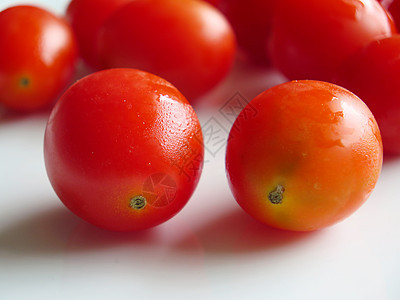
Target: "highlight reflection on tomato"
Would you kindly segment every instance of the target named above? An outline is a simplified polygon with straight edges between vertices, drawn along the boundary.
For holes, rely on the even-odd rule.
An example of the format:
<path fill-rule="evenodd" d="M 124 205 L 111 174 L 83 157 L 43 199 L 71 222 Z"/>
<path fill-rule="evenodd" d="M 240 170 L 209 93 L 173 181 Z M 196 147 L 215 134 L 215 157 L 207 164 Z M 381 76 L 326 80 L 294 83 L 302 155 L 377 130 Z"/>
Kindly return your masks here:
<path fill-rule="evenodd" d="M 273 87 L 253 99 L 237 118 L 230 132 L 226 155 L 226 166 L 229 182 L 235 199 L 246 212 L 258 220 L 271 226 L 283 229 L 298 231 L 311 231 L 329 226 L 347 217 L 360 207 L 372 192 L 380 173 L 382 162 L 382 142 L 377 124 L 370 110 L 357 96 L 338 86 L 328 83 L 316 81 L 293 81 Z M 248 115 L 249 110 L 258 112 L 253 116 Z"/>
<path fill-rule="evenodd" d="M 153 74 L 132 69 L 110 69 L 92 74 L 80 80 L 70 87 L 57 103 L 50 116 L 46 129 L 44 146 L 45 162 L 48 175 L 54 189 L 61 200 L 70 210 L 88 222 L 100 227 L 117 231 L 127 231 L 152 227 L 168 220 L 181 210 L 191 196 L 198 182 L 202 170 L 204 149 L 200 124 L 192 107 L 178 90 L 168 82 Z"/>

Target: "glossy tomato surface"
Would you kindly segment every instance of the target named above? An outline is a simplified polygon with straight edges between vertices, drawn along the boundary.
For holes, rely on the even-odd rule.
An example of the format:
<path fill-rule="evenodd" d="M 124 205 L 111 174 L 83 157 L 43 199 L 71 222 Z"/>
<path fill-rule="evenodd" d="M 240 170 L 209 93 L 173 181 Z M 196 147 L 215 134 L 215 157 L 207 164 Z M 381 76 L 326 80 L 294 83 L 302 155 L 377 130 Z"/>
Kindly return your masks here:
<path fill-rule="evenodd" d="M 87 64 L 94 68 L 99 68 L 98 57 L 98 39 L 99 29 L 108 18 L 122 5 L 133 0 L 72 0 L 69 4 L 66 12 L 67 18 L 71 25 L 77 38 L 80 55 Z"/>
<path fill-rule="evenodd" d="M 231 23 L 236 35 L 238 44 L 245 54 L 257 63 L 270 64 L 267 46 L 267 42 L 270 36 L 272 28 L 273 18 L 275 14 L 275 8 L 278 2 L 277 0 L 250 0 L 246 1 L 240 0 L 220 0 L 217 6 L 227 17 L 230 22 Z"/>
<path fill-rule="evenodd" d="M 46 129 L 44 147 L 45 162 L 48 175 L 54 189 L 61 200 L 72 212 L 94 225 L 107 229 L 118 231 L 127 231 L 152 227 L 166 221 L 180 211 L 190 198 L 198 182 L 201 173 L 203 161 L 203 141 L 199 122 L 192 107 L 178 90 L 167 81 L 149 73 L 131 69 L 110 69 L 92 74 L 80 80 L 70 87 L 57 103 L 50 116 Z"/>
<path fill-rule="evenodd" d="M 76 42 L 70 26 L 62 19 L 43 9 L 32 6 L 14 6 L 0 12 L 0 103 L 9 108 L 20 111 L 30 111 L 40 109 L 52 104 L 70 81 L 74 73 L 77 56 Z"/>
<path fill-rule="evenodd" d="M 100 35 L 100 53 L 101 63 L 104 68 L 117 67 L 131 67 L 148 71 L 164 78 L 176 86 L 187 98 L 192 104 L 197 97 L 209 91 L 223 79 L 230 69 L 235 55 L 235 39 L 233 31 L 225 17 L 215 8 L 209 4 L 202 1 L 192 0 L 137 0 L 123 6 L 106 21 Z"/>
<path fill-rule="evenodd" d="M 214 6 L 217 7 L 218 7 L 222 0 L 203 0 L 208 3 L 209 3 Z"/>
<path fill-rule="evenodd" d="M 271 59 L 277 68 L 290 79 L 311 79 L 331 81 L 337 70 L 352 54 L 365 45 L 375 40 L 391 36 L 395 29 L 394 23 L 379 3 L 375 0 L 310 0 L 306 1 L 290 0 L 282 0 L 277 7 L 270 43 L 270 49 Z"/>
<path fill-rule="evenodd" d="M 392 17 L 398 31 L 399 31 L 400 27 L 400 1 L 398 0 L 393 0 L 391 1 L 382 1 L 382 5 L 387 8 L 387 9 Z"/>
<path fill-rule="evenodd" d="M 336 82 L 355 93 L 366 103 L 373 113 L 379 125 L 383 142 L 385 155 L 400 155 L 400 50 L 400 35 L 395 35 L 391 37 L 373 42 L 354 55 L 344 66 Z"/>
<path fill-rule="evenodd" d="M 226 156 L 226 165 L 229 182 L 235 198 L 241 207 L 250 215 L 264 223 L 277 228 L 298 231 L 311 231 L 329 226 L 347 217 L 360 207 L 371 193 L 377 181 L 382 166 L 382 144 L 377 124 L 369 109 L 358 97 L 341 87 L 328 83 L 316 81 L 293 81 L 273 87 L 253 99 L 237 118 L 231 130 L 228 142 Z"/>

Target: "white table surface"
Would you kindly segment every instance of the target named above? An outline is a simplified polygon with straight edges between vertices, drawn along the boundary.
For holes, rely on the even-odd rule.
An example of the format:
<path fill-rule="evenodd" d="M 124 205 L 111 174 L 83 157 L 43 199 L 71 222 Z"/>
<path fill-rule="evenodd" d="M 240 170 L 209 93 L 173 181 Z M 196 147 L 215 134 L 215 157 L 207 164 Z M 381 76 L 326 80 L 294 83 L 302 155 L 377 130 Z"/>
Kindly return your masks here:
<path fill-rule="evenodd" d="M 80 220 L 62 205 L 49 184 L 43 162 L 43 135 L 48 114 L 11 115 L 2 111 L 0 115 L 0 300 L 36 299 L 44 300 L 83 299 L 202 299 L 329 299 L 400 300 L 400 205 L 398 188 L 400 180 L 400 159 L 385 162 L 376 188 L 369 200 L 351 217 L 330 228 L 310 233 L 294 233 L 271 229 L 255 221 L 244 213 L 234 201 L 226 180 L 224 164 L 224 148 L 217 147 L 210 136 L 204 135 L 207 149 L 205 167 L 199 184 L 191 200 L 179 214 L 167 222 L 151 230 L 123 234 L 100 230 Z M 235 95 L 250 99 L 265 89 L 283 80 L 275 71 L 238 63 L 230 76 L 204 100 L 197 110 L 203 125 L 220 129 L 220 138 L 225 138 L 230 125 L 228 120 L 222 117 L 219 108 Z M 68 2 L 44 0 L 19 1 L 1 0 L 0 9 L 20 3 L 34 3 L 62 14 Z"/>

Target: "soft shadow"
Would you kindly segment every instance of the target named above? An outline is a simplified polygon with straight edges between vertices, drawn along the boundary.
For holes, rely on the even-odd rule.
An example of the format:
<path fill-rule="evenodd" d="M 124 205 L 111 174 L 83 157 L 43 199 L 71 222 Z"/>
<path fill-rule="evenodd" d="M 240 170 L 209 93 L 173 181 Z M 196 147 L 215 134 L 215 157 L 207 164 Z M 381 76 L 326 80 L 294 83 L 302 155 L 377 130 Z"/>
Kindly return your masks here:
<path fill-rule="evenodd" d="M 145 230 L 124 233 L 104 230 L 89 224 L 77 217 L 61 205 L 43 211 L 34 213 L 24 219 L 18 220 L 11 224 L 0 229 L 0 252 L 24 256 L 45 256 L 60 255 L 108 250 L 127 246 L 133 249 L 137 247 L 153 247 L 160 244 L 167 245 L 173 252 L 191 255 L 201 253 L 218 255 L 237 254 L 269 250 L 286 246 L 315 236 L 318 233 L 300 233 L 273 229 L 251 218 L 239 208 L 233 209 L 198 227 L 190 226 L 186 230 L 178 224 L 176 228 L 171 227 L 175 233 L 165 231 L 167 227 L 157 227 Z"/>
<path fill-rule="evenodd" d="M 51 108 L 42 109 L 37 111 L 31 112 L 19 112 L 11 110 L 9 110 L 6 108 L 1 106 L 0 109 L 0 125 L 5 124 L 22 121 L 33 117 L 43 118 L 47 119 L 50 114 L 51 110 Z"/>
<path fill-rule="evenodd" d="M 16 255 L 23 255 L 42 256 L 57 255 L 74 252 L 81 252 L 108 249 L 131 243 L 140 243 L 152 238 L 152 230 L 147 230 L 130 233 L 126 233 L 112 232 L 100 229 L 81 220 L 64 207 L 60 206 L 33 214 L 25 219 L 19 220 L 12 224 L 0 229 L 0 252 L 7 252 Z"/>
<path fill-rule="evenodd" d="M 70 235 L 65 250 L 69 253 L 77 253 L 98 251 L 107 250 L 128 246 L 133 249 L 138 246 L 144 245 L 147 246 L 155 244 L 158 238 L 158 227 L 147 229 L 128 232 L 117 232 L 106 230 L 96 227 L 81 220 L 79 220 L 79 224 Z"/>
<path fill-rule="evenodd" d="M 197 229 L 194 233 L 206 253 L 219 255 L 247 253 L 251 252 L 264 251 L 282 247 L 316 236 L 319 232 L 295 232 L 276 229 L 270 227 L 255 220 L 249 216 L 241 209 L 237 208 L 230 211 L 220 216 L 212 221 Z M 178 250 L 185 251 L 191 251 L 193 245 L 192 236 L 187 236 L 182 239 L 175 245 Z"/>
<path fill-rule="evenodd" d="M 71 230 L 71 227 L 76 226 L 76 221 L 67 210 L 61 207 L 58 207 L 32 214 L 28 217 L 24 219 L 20 219 L 13 223 L 5 227 L 0 229 L 0 251 L 12 252 L 14 254 L 46 255 L 60 252 L 64 248 L 65 242 Z"/>
<path fill-rule="evenodd" d="M 384 151 L 383 162 L 383 166 L 392 164 L 400 161 L 400 154 L 396 154 L 386 153 Z"/>

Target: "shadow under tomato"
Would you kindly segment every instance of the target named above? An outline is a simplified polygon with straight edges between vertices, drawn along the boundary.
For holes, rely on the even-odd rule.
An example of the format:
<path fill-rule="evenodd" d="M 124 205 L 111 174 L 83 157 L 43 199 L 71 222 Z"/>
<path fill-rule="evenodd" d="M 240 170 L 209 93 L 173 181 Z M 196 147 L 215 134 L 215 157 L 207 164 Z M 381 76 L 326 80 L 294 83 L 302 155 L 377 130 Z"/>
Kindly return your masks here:
<path fill-rule="evenodd" d="M 384 153 L 383 160 L 383 166 L 392 164 L 400 161 L 400 154 L 388 154 Z"/>
<path fill-rule="evenodd" d="M 33 117 L 42 118 L 47 119 L 50 114 L 51 110 L 51 108 L 49 107 L 42 109 L 34 111 L 28 112 L 21 112 L 10 110 L 2 106 L 0 106 L 0 124 L 4 124 L 22 121 Z"/>
<path fill-rule="evenodd" d="M 80 220 L 79 223 L 74 229 L 69 236 L 65 250 L 68 254 L 98 251 L 105 250 L 109 250 L 121 247 L 128 246 L 132 249 L 139 245 L 144 245 L 144 247 L 151 247 L 151 245 L 155 244 L 157 240 L 157 232 L 158 228 L 153 228 L 128 232 L 119 232 L 111 231 L 99 228 Z"/>
<path fill-rule="evenodd" d="M 238 207 L 222 215 L 210 222 L 205 224 L 196 230 L 194 232 L 205 253 L 217 255 L 236 254 L 245 254 L 251 252 L 266 251 L 287 246 L 318 235 L 318 232 L 295 232 L 276 229 L 270 227 L 255 220 L 246 214 L 243 210 Z M 192 236 L 186 236 L 175 245 L 177 250 L 184 251 L 191 251 L 192 241 Z"/>
<path fill-rule="evenodd" d="M 176 255 L 183 254 L 191 256 L 197 256 L 201 253 L 208 255 L 222 255 L 265 251 L 290 245 L 316 235 L 316 232 L 302 233 L 279 230 L 271 228 L 253 219 L 242 211 L 239 207 L 232 209 L 197 227 L 185 221 L 185 224 L 177 222 L 145 230 L 132 232 L 114 232 L 101 229 L 89 224 L 77 217 L 64 207 L 60 205 L 40 212 L 35 212 L 25 218 L 20 219 L 0 229 L 0 252 L 24 256 L 45 257 L 55 255 L 66 255 L 104 251 L 126 247 L 133 250 L 137 247 L 142 247 L 145 251 L 159 247 L 166 247 Z"/>
<path fill-rule="evenodd" d="M 0 251 L 12 252 L 14 254 L 46 255 L 50 253 L 56 253 L 62 251 L 66 237 L 68 236 L 71 226 L 75 226 L 75 220 L 70 216 L 69 212 L 64 209 L 58 207 L 31 214 L 25 218 L 18 219 L 15 222 L 0 229 Z"/>
<path fill-rule="evenodd" d="M 102 249 L 107 249 L 130 243 L 137 243 L 144 242 L 151 237 L 151 230 L 132 233 L 125 233 L 111 232 L 97 228 L 83 221 L 74 215 L 64 207 L 60 206 L 38 212 L 5 227 L 0 229 L 0 252 L 6 252 L 19 255 L 44 256 L 55 255 L 61 255 L 67 253 L 92 251 Z"/>

